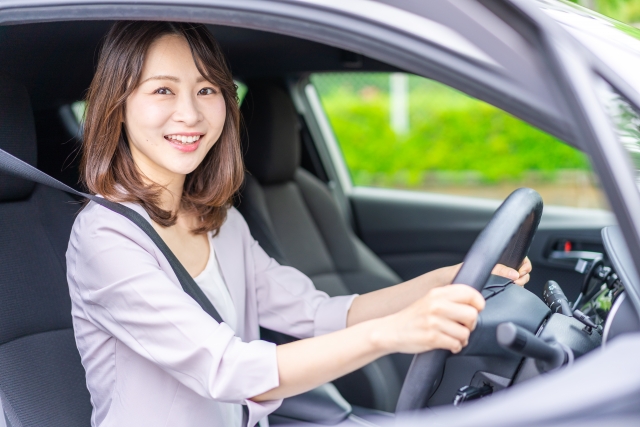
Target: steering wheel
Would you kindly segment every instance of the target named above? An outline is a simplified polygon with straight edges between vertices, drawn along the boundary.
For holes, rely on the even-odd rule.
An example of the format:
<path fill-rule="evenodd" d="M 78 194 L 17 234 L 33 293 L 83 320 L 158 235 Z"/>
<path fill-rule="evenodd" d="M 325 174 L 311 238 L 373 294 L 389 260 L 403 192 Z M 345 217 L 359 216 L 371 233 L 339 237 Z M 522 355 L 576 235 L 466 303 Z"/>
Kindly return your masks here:
<path fill-rule="evenodd" d="M 534 190 L 527 188 L 520 188 L 511 193 L 496 211 L 490 221 L 476 239 L 465 257 L 462 266 L 452 282 L 466 284 L 480 291 L 484 288 L 495 265 L 500 263 L 512 268 L 517 269 L 525 258 L 537 229 L 542 214 L 543 204 L 541 196 Z M 396 413 L 420 409 L 427 406 L 427 402 L 435 390 L 443 374 L 446 360 L 452 352 L 439 349 L 415 355 L 411 364 L 403 385 L 396 408 Z"/>

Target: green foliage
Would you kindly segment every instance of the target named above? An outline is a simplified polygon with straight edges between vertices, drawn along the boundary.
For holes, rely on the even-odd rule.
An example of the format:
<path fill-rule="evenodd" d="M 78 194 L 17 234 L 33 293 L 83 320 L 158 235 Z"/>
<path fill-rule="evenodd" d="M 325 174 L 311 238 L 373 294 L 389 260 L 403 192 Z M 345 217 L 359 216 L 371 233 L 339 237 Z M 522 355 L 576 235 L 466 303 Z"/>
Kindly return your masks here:
<path fill-rule="evenodd" d="M 436 174 L 440 180 L 449 173 L 452 179 L 485 183 L 515 182 L 533 174 L 539 179 L 554 180 L 558 172 L 566 169 L 590 171 L 589 162 L 582 153 L 545 133 L 494 107 L 435 82 L 415 76 L 409 77 L 409 110 L 410 130 L 405 134 L 396 134 L 390 126 L 389 73 L 345 73 L 316 75 L 312 78 L 356 185 L 370 185 L 374 181 L 379 184 L 412 187 L 423 185 L 430 176 Z"/>
<path fill-rule="evenodd" d="M 640 1 L 636 0 L 570 0 L 576 3 L 589 7 L 598 12 L 604 15 L 619 21 L 630 24 L 636 23 L 640 23 Z"/>

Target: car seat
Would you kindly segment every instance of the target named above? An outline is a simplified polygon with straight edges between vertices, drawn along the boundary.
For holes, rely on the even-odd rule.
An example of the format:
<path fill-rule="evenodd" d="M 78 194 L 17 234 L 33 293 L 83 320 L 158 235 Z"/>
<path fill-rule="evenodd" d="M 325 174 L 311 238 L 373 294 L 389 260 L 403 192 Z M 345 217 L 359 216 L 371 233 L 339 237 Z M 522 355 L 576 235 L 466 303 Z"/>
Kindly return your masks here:
<path fill-rule="evenodd" d="M 65 253 L 74 218 L 81 205 L 66 194 L 31 182 L 0 174 L 0 395 L 8 425 L 18 426 L 85 427 L 90 424 L 92 407 L 85 380 L 85 374 L 75 342 L 72 326 L 71 305 L 67 283 Z M 36 138 L 33 114 L 27 92 L 19 83 L 0 77 L 0 148 L 35 166 L 37 157 Z"/>
<path fill-rule="evenodd" d="M 245 218 L 253 235 L 269 255 L 281 263 L 297 268 L 311 278 L 317 288 L 333 296 L 367 292 L 400 283 L 401 279 L 372 252 L 354 233 L 343 217 L 327 185 L 308 171 L 300 167 L 301 148 L 299 119 L 292 101 L 285 89 L 271 81 L 251 82 L 241 108 L 246 130 L 243 136 L 243 147 L 248 174 L 239 198 L 238 208 Z M 339 390 L 350 403 L 390 412 L 394 411 L 400 388 L 400 376 L 390 357 L 385 357 L 335 382 Z"/>

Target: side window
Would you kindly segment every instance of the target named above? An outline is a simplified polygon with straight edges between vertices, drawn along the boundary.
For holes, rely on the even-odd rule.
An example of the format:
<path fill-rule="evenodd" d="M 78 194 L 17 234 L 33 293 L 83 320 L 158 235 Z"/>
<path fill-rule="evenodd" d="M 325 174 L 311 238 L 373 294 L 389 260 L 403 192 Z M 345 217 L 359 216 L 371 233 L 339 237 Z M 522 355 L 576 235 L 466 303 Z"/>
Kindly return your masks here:
<path fill-rule="evenodd" d="M 354 185 L 416 190 L 457 195 L 502 199 L 515 189 L 524 186 L 536 189 L 548 205 L 560 205 L 587 208 L 608 208 L 586 155 L 551 136 L 494 107 L 434 81 L 404 73 L 367 73 L 351 72 L 313 74 L 311 79 L 342 152 Z"/>

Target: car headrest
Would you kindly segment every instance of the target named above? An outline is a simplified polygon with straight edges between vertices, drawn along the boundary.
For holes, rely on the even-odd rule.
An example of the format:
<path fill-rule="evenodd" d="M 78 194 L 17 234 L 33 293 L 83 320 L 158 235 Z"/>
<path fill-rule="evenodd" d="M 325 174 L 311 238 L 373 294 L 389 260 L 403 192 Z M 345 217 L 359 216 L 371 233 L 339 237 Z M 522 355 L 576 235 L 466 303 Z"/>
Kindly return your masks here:
<path fill-rule="evenodd" d="M 0 75 L 0 148 L 36 167 L 37 157 L 37 147 L 34 118 L 28 93 L 21 84 Z M 34 183 L 0 173 L 0 202 L 23 199 L 29 196 L 33 190 Z"/>
<path fill-rule="evenodd" d="M 300 163 L 300 126 L 295 108 L 291 99 L 285 90 L 273 83 L 258 83 L 251 85 L 241 107 L 241 111 L 246 128 L 242 139 L 245 164 L 249 172 L 262 184 L 275 184 L 287 181 L 292 179 Z"/>

